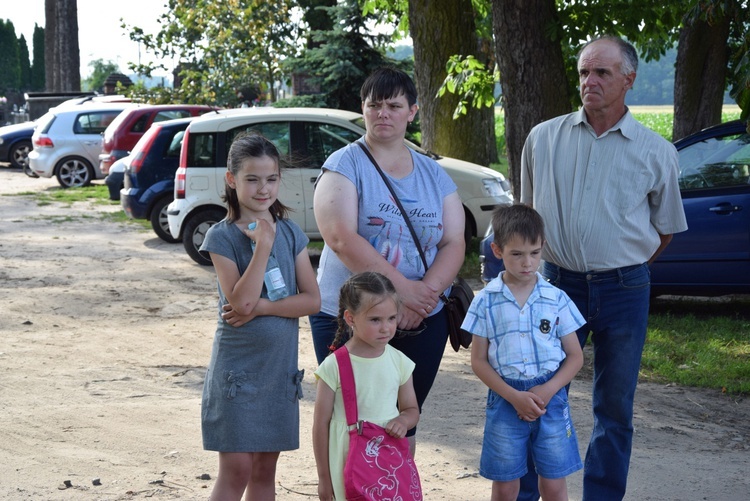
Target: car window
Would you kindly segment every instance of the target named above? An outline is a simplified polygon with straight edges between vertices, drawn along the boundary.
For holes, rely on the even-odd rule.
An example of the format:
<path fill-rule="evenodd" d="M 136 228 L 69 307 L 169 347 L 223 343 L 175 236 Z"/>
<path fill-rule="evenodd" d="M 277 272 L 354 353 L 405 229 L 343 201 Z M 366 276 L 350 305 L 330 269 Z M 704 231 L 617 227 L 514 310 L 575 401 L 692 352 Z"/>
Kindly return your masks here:
<path fill-rule="evenodd" d="M 683 148 L 679 151 L 680 173 L 679 182 L 681 190 L 690 190 L 745 185 L 750 183 L 750 134 L 735 134 L 726 136 L 707 139 Z"/>
<path fill-rule="evenodd" d="M 191 116 L 190 111 L 186 110 L 165 110 L 157 113 L 153 121 L 154 123 L 169 120 L 181 118 L 185 118 Z"/>
<path fill-rule="evenodd" d="M 289 122 L 267 122 L 263 123 L 255 123 L 229 130 L 226 134 L 226 151 L 228 152 L 232 142 L 238 134 L 245 132 L 250 133 L 254 132 L 260 134 L 272 142 L 278 150 L 280 155 L 284 156 L 288 156 L 290 152 L 290 127 Z"/>
<path fill-rule="evenodd" d="M 120 111 L 107 111 L 103 112 L 98 112 L 82 113 L 77 116 L 74 125 L 73 130 L 75 134 L 100 134 L 104 132 L 107 127 L 120 113 Z"/>
<path fill-rule="evenodd" d="M 310 161 L 314 167 L 318 167 L 322 166 L 328 156 L 337 150 L 357 140 L 361 137 L 361 133 L 332 124 L 308 122 L 304 124 L 304 133 L 306 144 L 306 148 Z"/>
<path fill-rule="evenodd" d="M 188 143 L 187 160 L 187 166 L 204 167 L 211 167 L 220 165 L 216 160 L 216 133 L 195 133 L 190 136 L 191 138 Z M 221 165 L 226 165 L 226 158 Z"/>
<path fill-rule="evenodd" d="M 49 131 L 52 125 L 56 119 L 56 115 L 52 113 L 47 113 L 39 119 L 37 127 L 41 134 L 47 134 Z"/>
<path fill-rule="evenodd" d="M 172 139 L 169 143 L 165 153 L 163 157 L 172 158 L 179 158 L 182 142 L 186 130 L 178 130 L 174 135 Z"/>
<path fill-rule="evenodd" d="M 149 114 L 147 113 L 141 116 L 133 125 L 131 128 L 131 132 L 137 133 L 141 133 L 145 131 L 149 116 Z"/>

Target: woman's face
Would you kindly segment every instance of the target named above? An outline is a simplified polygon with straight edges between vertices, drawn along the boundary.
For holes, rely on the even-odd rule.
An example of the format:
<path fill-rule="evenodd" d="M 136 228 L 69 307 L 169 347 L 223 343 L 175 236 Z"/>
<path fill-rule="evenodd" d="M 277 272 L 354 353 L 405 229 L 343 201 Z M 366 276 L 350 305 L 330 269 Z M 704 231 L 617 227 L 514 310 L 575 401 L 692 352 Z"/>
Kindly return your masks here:
<path fill-rule="evenodd" d="M 368 97 L 364 102 L 362 107 L 368 136 L 377 140 L 400 139 L 404 139 L 407 126 L 414 118 L 418 108 L 416 104 L 409 107 L 406 95 L 402 93 L 398 96 L 381 101 L 375 101 Z"/>

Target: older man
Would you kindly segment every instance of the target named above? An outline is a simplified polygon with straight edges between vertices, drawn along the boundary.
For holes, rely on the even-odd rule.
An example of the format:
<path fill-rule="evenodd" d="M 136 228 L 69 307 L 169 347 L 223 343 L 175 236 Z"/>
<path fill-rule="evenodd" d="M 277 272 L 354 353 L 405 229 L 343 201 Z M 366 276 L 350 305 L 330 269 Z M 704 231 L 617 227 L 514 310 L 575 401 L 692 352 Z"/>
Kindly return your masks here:
<path fill-rule="evenodd" d="M 633 403 L 647 327 L 650 290 L 649 265 L 668 244 L 673 234 L 687 229 L 678 186 L 678 157 L 673 145 L 637 122 L 625 104 L 625 97 L 635 81 L 638 59 L 633 46 L 617 37 L 602 37 L 586 44 L 578 55 L 578 70 L 583 108 L 576 112 L 547 121 L 533 128 L 526 141 L 522 156 L 522 201 L 535 207 L 543 217 L 547 230 L 543 274 L 551 282 L 569 294 L 587 322 L 577 333 L 583 347 L 591 333 L 594 351 L 594 374 L 593 397 L 594 426 L 584 465 L 583 500 L 621 500 L 625 494 L 633 436 Z"/>

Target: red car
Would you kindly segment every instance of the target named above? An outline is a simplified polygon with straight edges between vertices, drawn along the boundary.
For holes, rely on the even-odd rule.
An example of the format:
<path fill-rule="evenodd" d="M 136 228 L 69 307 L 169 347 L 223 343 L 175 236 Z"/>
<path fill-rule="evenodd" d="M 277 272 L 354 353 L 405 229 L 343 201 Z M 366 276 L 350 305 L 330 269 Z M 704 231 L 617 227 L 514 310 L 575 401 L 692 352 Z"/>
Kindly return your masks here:
<path fill-rule="evenodd" d="M 102 173 L 107 174 L 112 164 L 119 159 L 124 158 L 153 123 L 162 121 L 201 115 L 217 108 L 205 105 L 191 105 L 177 104 L 175 105 L 139 105 L 120 114 L 105 130 L 103 140 L 102 151 L 99 157 L 99 166 Z"/>

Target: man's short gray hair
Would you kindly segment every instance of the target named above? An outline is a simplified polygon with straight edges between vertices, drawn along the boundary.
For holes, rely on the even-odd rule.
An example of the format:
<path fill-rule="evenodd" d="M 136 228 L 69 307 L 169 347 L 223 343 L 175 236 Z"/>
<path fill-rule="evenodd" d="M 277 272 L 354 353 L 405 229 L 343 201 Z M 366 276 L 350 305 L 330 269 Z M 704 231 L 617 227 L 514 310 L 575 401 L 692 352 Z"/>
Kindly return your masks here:
<path fill-rule="evenodd" d="M 577 57 L 577 61 L 579 60 L 581 54 L 585 48 L 595 42 L 602 40 L 607 40 L 615 43 L 619 48 L 621 53 L 622 59 L 620 70 L 623 75 L 628 75 L 631 73 L 637 72 L 638 64 L 638 57 L 637 52 L 633 45 L 619 37 L 611 35 L 605 35 L 593 39 L 587 42 L 578 53 Z"/>

